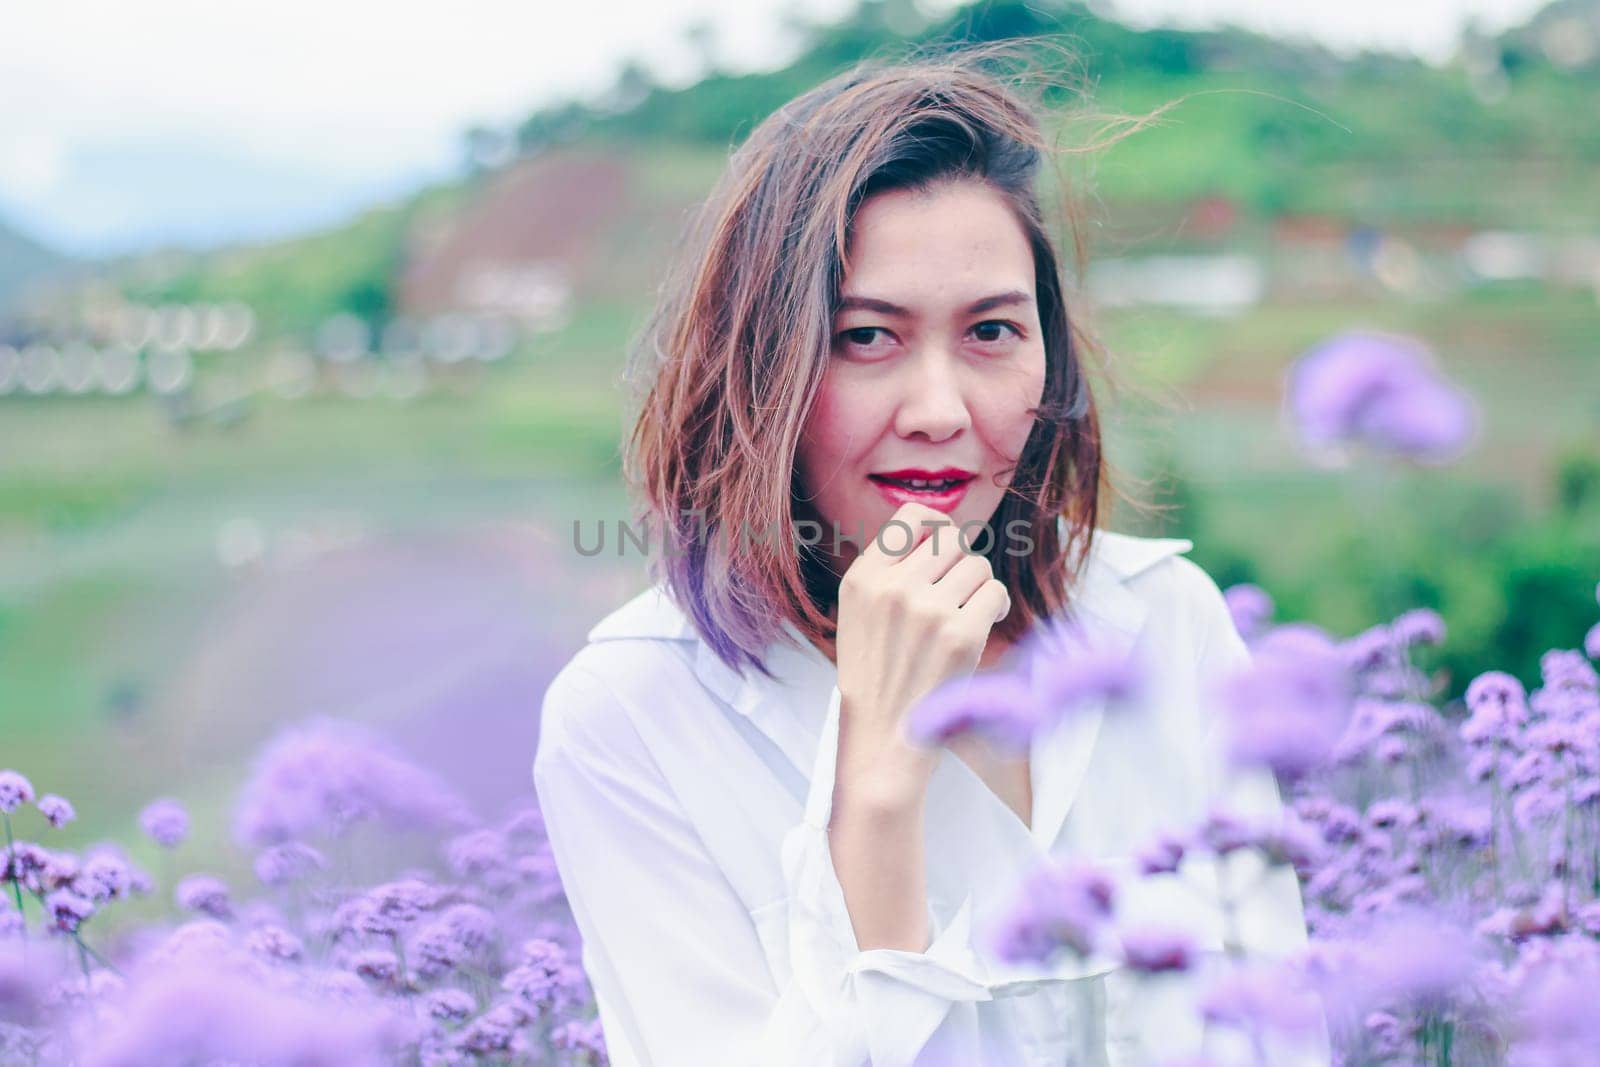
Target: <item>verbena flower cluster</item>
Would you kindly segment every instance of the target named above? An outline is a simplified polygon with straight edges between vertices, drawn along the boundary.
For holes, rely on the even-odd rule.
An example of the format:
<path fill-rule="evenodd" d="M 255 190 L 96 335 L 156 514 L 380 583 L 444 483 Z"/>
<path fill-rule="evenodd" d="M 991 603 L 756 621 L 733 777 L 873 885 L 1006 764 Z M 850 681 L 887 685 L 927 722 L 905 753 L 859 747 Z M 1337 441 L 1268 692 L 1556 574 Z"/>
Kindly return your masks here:
<path fill-rule="evenodd" d="M 1438 707 L 1439 681 L 1417 666 L 1422 650 L 1446 640 L 1440 616 L 1420 608 L 1342 641 L 1307 623 L 1270 626 L 1271 600 L 1255 585 L 1225 591 L 1238 631 L 1250 636 L 1251 663 L 1219 682 L 1215 696 L 1225 715 L 1222 752 L 1235 772 L 1271 770 L 1287 801 L 1279 818 L 1218 808 L 1135 849 L 1141 875 L 1191 877 L 1189 862 L 1292 868 L 1300 882 L 1311 939 L 1307 950 L 1272 959 L 1247 958 L 1239 937 L 1227 939 L 1234 956 L 1200 975 L 1200 931 L 1122 922 L 1113 872 L 1088 862 L 1061 863 L 1032 873 L 993 946 L 1002 958 L 1047 961 L 1059 953 L 1104 954 L 1144 976 L 1195 971 L 1206 1023 L 1239 1039 L 1245 1055 L 1181 1061 L 1188 1066 L 1279 1062 L 1259 1049 L 1309 1047 L 1331 1036 L 1335 1064 L 1583 1064 L 1600 1063 L 1600 1017 L 1591 1000 L 1600 983 L 1600 678 L 1594 666 L 1596 625 L 1585 637 L 1585 649 L 1550 649 L 1540 661 L 1542 684 L 1530 693 L 1506 671 L 1489 670 L 1472 679 L 1460 704 Z M 1075 710 L 1050 695 L 1098 693 L 1115 707 L 1137 691 L 1133 661 L 1082 656 L 1025 672 L 979 676 L 942 688 L 920 707 L 915 728 L 926 740 L 974 729 L 1017 745 Z"/>
<path fill-rule="evenodd" d="M 1444 682 L 1419 665 L 1447 636 L 1444 619 L 1422 607 L 1345 639 L 1306 623 L 1272 624 L 1275 607 L 1266 591 L 1248 583 L 1224 590 L 1233 624 L 1250 649 L 1250 661 L 1204 694 L 1221 715 L 1219 756 L 1234 776 L 1270 774 L 1286 803 L 1275 818 L 1222 806 L 1135 849 L 1142 877 L 1191 879 L 1196 871 L 1254 871 L 1241 879 L 1193 880 L 1198 893 L 1220 890 L 1227 930 L 1221 955 L 1204 950 L 1201 930 L 1123 921 L 1114 872 L 1089 862 L 1058 863 L 1031 873 L 992 946 L 1004 958 L 1046 961 L 1061 953 L 1107 957 L 1153 984 L 1180 973 L 1198 987 L 1208 1053 L 1179 1061 L 1183 1067 L 1271 1066 L 1328 1050 L 1336 1065 L 1514 1065 L 1572 1067 L 1600 1063 L 1600 726 L 1600 621 L 1572 649 L 1549 649 L 1539 661 L 1540 683 L 1531 693 L 1509 672 L 1490 669 L 1474 677 L 1458 702 L 1441 700 Z M 1359 331 L 1337 337 L 1309 351 L 1289 374 L 1287 403 L 1305 445 L 1344 453 L 1361 447 L 1424 464 L 1459 454 L 1470 441 L 1477 419 L 1468 398 L 1438 376 L 1420 343 Z M 1019 672 L 970 678 L 938 688 L 911 719 L 914 732 L 926 741 L 974 730 L 1019 749 L 1093 697 L 1116 713 L 1140 688 L 1146 664 L 1088 643 L 1086 633 L 1067 625 L 1035 642 Z M 1240 928 L 1253 884 L 1291 869 L 1301 889 L 1310 938 L 1304 952 L 1246 953 Z"/>
<path fill-rule="evenodd" d="M 1145 982 L 1194 982 L 1209 1051 L 1181 1067 L 1277 1067 L 1279 1052 L 1329 1041 L 1338 1065 L 1593 1065 L 1600 1054 L 1600 758 L 1600 620 L 1571 648 L 1546 651 L 1531 693 L 1509 672 L 1486 669 L 1451 703 L 1423 663 L 1448 638 L 1443 618 L 1419 608 L 1346 639 L 1306 623 L 1275 624 L 1272 598 L 1254 585 L 1224 591 L 1233 623 L 1251 650 L 1250 662 L 1202 696 L 1218 713 L 1215 754 L 1240 776 L 1271 775 L 1285 802 L 1276 818 L 1221 806 L 1128 849 L 1138 877 L 1181 880 L 1211 870 L 1225 926 L 1220 953 L 1196 929 L 1126 920 L 1120 897 L 1128 883 L 1090 862 L 1059 863 L 1030 873 L 991 946 L 1004 958 L 1047 960 L 1062 952 L 1109 957 Z M 254 887 L 193 871 L 165 887 L 180 918 L 97 946 L 106 913 L 157 885 L 111 844 L 76 855 L 14 836 L 13 820 L 32 819 L 45 835 L 76 817 L 68 800 L 42 795 L 17 771 L 0 771 L 0 814 L 6 833 L 0 890 L 0 1061 L 36 1064 L 605 1064 L 606 1054 L 540 814 L 532 805 L 484 822 L 439 779 L 352 724 L 318 721 L 288 731 L 264 752 L 234 812 L 237 841 L 253 850 Z M 1476 424 L 1471 407 L 1408 340 L 1358 332 L 1317 346 L 1290 375 L 1288 404 L 1308 445 L 1346 449 L 1358 444 L 1426 463 L 1460 452 Z M 1094 701 L 1116 713 L 1144 691 L 1148 667 L 1072 626 L 1042 627 L 1020 672 L 977 675 L 939 688 L 913 710 L 908 729 L 926 742 L 974 731 L 1016 748 Z M 1306 949 L 1275 959 L 1243 951 L 1251 888 L 1287 871 L 1300 888 L 1311 938 Z M 364 826 L 425 833 L 431 851 L 373 884 L 349 876 L 355 836 Z M 161 798 L 140 814 L 140 827 L 170 857 L 189 836 L 189 817 L 177 800 Z"/>
<path fill-rule="evenodd" d="M 15 836 L 30 821 L 46 834 L 74 818 L 72 805 L 57 795 L 36 796 L 32 783 L 17 770 L 0 771 L 0 813 L 6 831 L 0 876 L 0 1063 L 110 1067 L 172 1063 L 305 1065 L 606 1064 L 604 1044 L 539 812 L 532 804 L 480 821 L 447 785 L 364 729 L 345 722 L 314 720 L 287 731 L 264 751 L 234 813 L 237 840 L 254 851 L 254 885 L 233 886 L 209 872 L 192 872 L 163 887 L 113 845 L 99 845 L 79 855 Z M 349 877 L 361 832 L 381 827 L 405 827 L 424 860 L 372 885 Z M 161 797 L 140 813 L 139 827 L 162 850 L 178 850 L 189 834 L 190 818 L 179 800 Z M 122 901 L 159 891 L 170 893 L 173 919 L 160 925 L 116 921 Z M 385 852 L 403 853 L 400 835 L 378 838 Z"/>

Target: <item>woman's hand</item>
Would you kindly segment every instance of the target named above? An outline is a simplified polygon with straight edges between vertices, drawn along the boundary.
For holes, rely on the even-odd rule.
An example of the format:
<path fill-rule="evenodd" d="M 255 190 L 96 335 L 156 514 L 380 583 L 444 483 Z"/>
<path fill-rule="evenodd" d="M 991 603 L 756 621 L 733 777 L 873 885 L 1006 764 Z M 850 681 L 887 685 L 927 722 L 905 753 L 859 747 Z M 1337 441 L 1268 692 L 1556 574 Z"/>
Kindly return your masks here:
<path fill-rule="evenodd" d="M 890 519 L 911 529 L 909 540 L 900 528 L 887 524 L 881 538 L 870 540 L 844 574 L 839 586 L 836 649 L 841 706 L 838 786 L 849 795 L 892 809 L 920 803 L 940 751 L 911 741 L 904 724 L 911 707 L 940 683 L 976 670 L 992 629 L 1011 609 L 1006 585 L 994 577 L 987 557 L 965 550 L 949 516 L 923 504 L 908 501 Z"/>

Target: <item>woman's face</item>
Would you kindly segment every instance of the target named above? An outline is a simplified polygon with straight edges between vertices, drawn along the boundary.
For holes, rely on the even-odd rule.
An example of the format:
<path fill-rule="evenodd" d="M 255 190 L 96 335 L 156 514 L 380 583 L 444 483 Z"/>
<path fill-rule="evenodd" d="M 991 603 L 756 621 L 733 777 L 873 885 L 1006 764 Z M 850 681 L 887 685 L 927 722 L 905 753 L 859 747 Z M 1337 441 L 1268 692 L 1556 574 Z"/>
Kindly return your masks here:
<path fill-rule="evenodd" d="M 990 522 L 1035 421 L 1029 410 L 1041 401 L 1045 377 L 1045 352 L 1037 309 L 1033 257 L 1024 231 L 999 194 L 977 182 L 960 182 L 924 195 L 898 189 L 874 195 L 860 205 L 852 226 L 851 261 L 832 326 L 831 352 L 819 395 L 803 430 L 797 460 L 800 488 L 824 523 L 821 551 L 832 554 L 834 523 L 841 538 L 863 531 L 870 540 L 905 500 L 917 500 L 948 514 L 955 523 Z M 919 489 L 895 483 L 915 476 L 957 479 L 958 485 Z M 966 538 L 980 549 L 1006 532 L 972 526 Z M 886 551 L 903 551 L 903 533 L 891 529 L 882 536 Z M 843 542 L 836 565 L 847 567 L 857 548 Z"/>

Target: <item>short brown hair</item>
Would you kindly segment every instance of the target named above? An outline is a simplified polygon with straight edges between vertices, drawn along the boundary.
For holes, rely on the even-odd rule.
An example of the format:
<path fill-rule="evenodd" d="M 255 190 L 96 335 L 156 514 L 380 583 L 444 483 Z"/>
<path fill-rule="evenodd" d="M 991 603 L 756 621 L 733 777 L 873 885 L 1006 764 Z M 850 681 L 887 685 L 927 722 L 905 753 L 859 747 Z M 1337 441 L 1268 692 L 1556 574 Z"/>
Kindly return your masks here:
<path fill-rule="evenodd" d="M 854 212 L 867 195 L 893 188 L 923 189 L 950 180 L 980 180 L 1005 198 L 1031 244 L 1047 368 L 1037 419 L 990 526 L 998 532 L 1023 519 L 1035 545 L 1031 555 L 999 550 L 1000 537 L 989 537 L 991 570 L 1010 590 L 1012 610 L 994 631 L 1013 643 L 1037 621 L 1061 610 L 1087 556 L 1104 492 L 1112 488 L 1085 359 L 1100 349 L 1067 306 L 1058 258 L 1035 191 L 1041 163 L 1050 153 L 1040 119 L 1045 107 L 986 67 L 1045 44 L 1034 38 L 887 59 L 872 58 L 802 94 L 762 121 L 737 149 L 712 193 L 692 219 L 650 318 L 628 355 L 638 412 L 624 450 L 624 470 L 651 544 L 663 546 L 649 566 L 722 660 L 738 671 L 749 665 L 769 674 L 761 655 L 788 622 L 832 656 L 838 578 L 821 556 L 787 536 L 762 539 L 761 531 L 794 531 L 797 520 L 820 518 L 796 498 L 795 459 L 800 434 L 824 374 Z M 1058 179 L 1081 278 L 1085 253 L 1074 202 Z M 1058 537 L 1057 516 L 1066 518 L 1067 544 Z M 1094 151 L 1115 138 L 1069 151 Z"/>

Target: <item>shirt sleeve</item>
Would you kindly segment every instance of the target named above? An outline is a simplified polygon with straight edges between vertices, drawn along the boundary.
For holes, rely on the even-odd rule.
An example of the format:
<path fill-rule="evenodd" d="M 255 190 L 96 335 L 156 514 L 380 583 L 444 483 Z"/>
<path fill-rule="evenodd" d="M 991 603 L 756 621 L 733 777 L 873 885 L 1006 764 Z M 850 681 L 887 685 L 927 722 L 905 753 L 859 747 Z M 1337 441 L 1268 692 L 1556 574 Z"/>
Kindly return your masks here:
<path fill-rule="evenodd" d="M 1206 810 L 1195 812 L 1197 822 L 1214 809 L 1268 824 L 1283 817 L 1284 807 L 1275 776 L 1266 767 L 1235 768 L 1226 757 L 1223 709 L 1217 706 L 1217 688 L 1223 680 L 1249 667 L 1252 654 L 1235 627 L 1224 597 L 1213 579 L 1190 560 L 1179 558 L 1176 566 L 1187 577 L 1196 635 L 1196 706 L 1203 718 L 1201 754 Z M 1299 881 L 1292 867 L 1266 865 L 1254 850 L 1244 850 L 1219 859 L 1184 865 L 1214 901 L 1208 904 L 1223 945 L 1239 952 L 1249 964 L 1282 960 L 1306 946 L 1308 940 Z M 1215 1052 L 1230 1047 L 1239 1038 L 1231 1029 L 1202 1022 L 1198 999 L 1224 964 L 1218 953 L 1204 951 L 1192 974 L 1174 980 L 1145 978 L 1123 970 L 1107 976 L 1108 1046 L 1114 1067 L 1143 1063 L 1150 1034 L 1163 1034 L 1163 1040 L 1176 1039 L 1178 1030 Z M 1325 1026 L 1321 1033 L 1295 1040 L 1268 1039 L 1269 1062 L 1287 1067 L 1326 1067 L 1331 1061 Z M 1225 918 L 1221 903 L 1225 893 L 1232 902 L 1231 916 Z M 1234 1050 L 1247 1057 L 1254 1054 L 1248 1043 Z"/>
<path fill-rule="evenodd" d="M 556 866 L 583 943 L 582 962 L 593 990 L 611 1062 L 621 1067 L 746 1063 L 847 1067 L 909 1065 L 957 1000 L 987 1000 L 992 996 L 972 953 L 969 899 L 945 922 L 929 908 L 931 943 L 924 952 L 858 948 L 832 865 L 826 835 L 837 746 L 839 700 L 835 687 L 803 821 L 783 839 L 781 859 L 788 892 L 767 937 L 714 861 L 618 698 L 599 677 L 570 662 L 546 689 L 533 777 Z"/>

